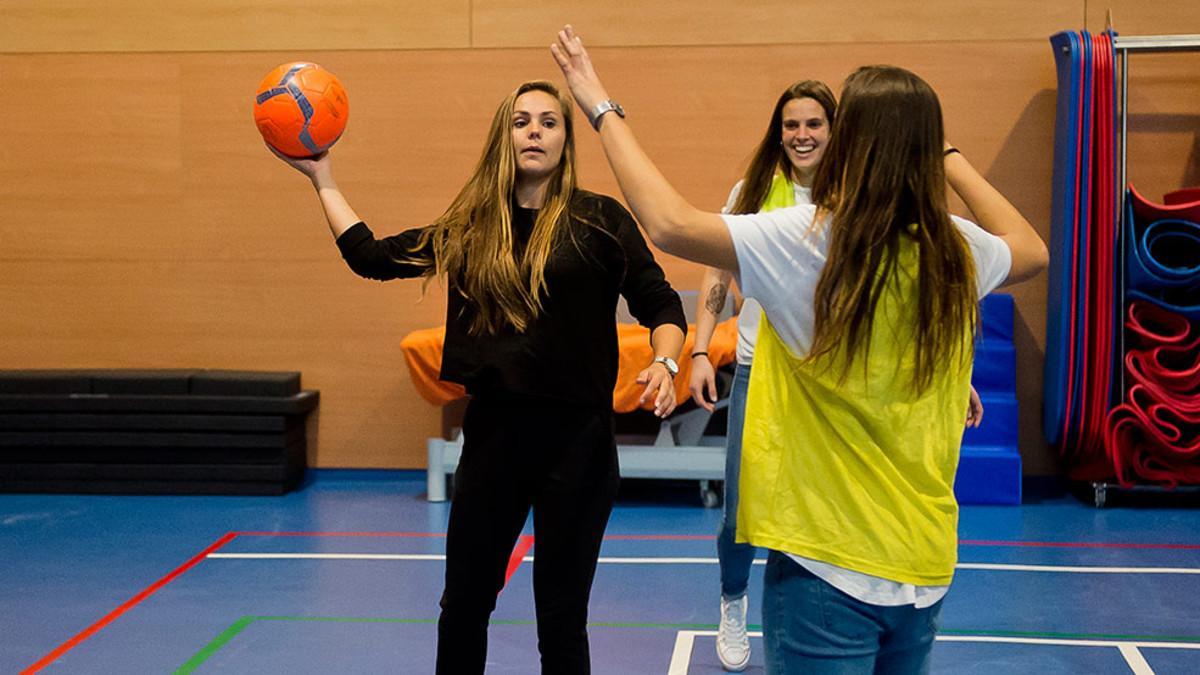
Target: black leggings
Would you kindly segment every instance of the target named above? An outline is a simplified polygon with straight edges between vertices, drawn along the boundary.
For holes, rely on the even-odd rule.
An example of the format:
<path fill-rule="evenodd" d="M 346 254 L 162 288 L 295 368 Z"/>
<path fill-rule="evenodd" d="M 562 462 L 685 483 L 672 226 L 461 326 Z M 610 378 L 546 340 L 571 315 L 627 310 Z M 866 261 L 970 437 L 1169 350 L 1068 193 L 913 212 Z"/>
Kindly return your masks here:
<path fill-rule="evenodd" d="M 506 396 L 474 397 L 469 404 L 464 422 L 464 449 L 456 472 L 447 540 L 446 580 L 438 626 L 437 674 L 442 675 L 471 675 L 485 671 L 488 620 L 503 584 L 510 554 L 532 508 L 535 537 L 533 574 L 539 648 L 543 673 L 580 675 L 591 671 L 587 635 L 587 607 L 601 542 L 616 493 L 619 479 L 611 412 L 553 400 Z"/>

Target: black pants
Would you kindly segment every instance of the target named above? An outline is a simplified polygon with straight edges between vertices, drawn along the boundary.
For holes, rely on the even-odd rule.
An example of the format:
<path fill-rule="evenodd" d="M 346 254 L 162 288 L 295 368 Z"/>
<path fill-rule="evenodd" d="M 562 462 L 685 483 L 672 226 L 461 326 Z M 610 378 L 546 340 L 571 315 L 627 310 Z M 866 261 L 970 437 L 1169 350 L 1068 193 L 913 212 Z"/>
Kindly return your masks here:
<path fill-rule="evenodd" d="M 533 572 L 539 650 L 544 674 L 581 674 L 591 672 L 587 633 L 587 607 L 601 541 L 614 501 L 619 479 L 611 411 L 546 399 L 505 396 L 473 397 L 464 419 L 464 448 L 456 473 L 447 540 L 446 582 L 438 627 L 437 672 L 441 675 L 474 675 L 485 671 L 488 621 L 502 587 L 510 554 L 532 508 L 535 538 Z"/>

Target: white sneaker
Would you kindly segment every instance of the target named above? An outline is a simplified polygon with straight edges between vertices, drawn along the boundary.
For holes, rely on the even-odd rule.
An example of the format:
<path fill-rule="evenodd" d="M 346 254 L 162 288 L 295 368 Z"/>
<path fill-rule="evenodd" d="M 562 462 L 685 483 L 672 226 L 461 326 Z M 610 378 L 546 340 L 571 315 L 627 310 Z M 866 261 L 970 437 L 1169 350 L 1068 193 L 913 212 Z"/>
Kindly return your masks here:
<path fill-rule="evenodd" d="M 736 600 L 721 599 L 721 618 L 716 643 L 716 648 L 719 659 L 727 671 L 740 672 L 747 667 L 750 657 L 750 647 L 747 633 L 746 620 L 748 604 L 747 594 Z"/>

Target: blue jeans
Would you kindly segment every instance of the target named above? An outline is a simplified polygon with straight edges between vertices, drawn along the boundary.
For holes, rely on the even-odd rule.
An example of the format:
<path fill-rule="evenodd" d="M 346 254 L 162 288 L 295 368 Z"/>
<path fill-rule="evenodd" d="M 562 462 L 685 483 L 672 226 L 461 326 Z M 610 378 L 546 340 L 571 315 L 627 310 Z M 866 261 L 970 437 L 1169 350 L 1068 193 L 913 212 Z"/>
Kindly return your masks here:
<path fill-rule="evenodd" d="M 911 605 L 887 607 L 868 604 L 855 599 L 817 577 L 783 553 L 770 551 L 767 563 L 763 603 L 763 635 L 768 675 L 814 674 L 819 675 L 926 674 L 930 668 L 930 654 L 936 633 L 942 601 L 921 610 Z"/>
<path fill-rule="evenodd" d="M 752 545 L 735 543 L 741 452 L 746 403 L 751 367 L 747 365 L 737 364 L 733 380 L 727 413 L 726 460 L 724 490 L 724 515 L 717 541 L 717 546 L 721 578 L 721 591 L 724 598 L 730 600 L 739 598 L 746 593 L 750 571 L 756 550 Z"/>

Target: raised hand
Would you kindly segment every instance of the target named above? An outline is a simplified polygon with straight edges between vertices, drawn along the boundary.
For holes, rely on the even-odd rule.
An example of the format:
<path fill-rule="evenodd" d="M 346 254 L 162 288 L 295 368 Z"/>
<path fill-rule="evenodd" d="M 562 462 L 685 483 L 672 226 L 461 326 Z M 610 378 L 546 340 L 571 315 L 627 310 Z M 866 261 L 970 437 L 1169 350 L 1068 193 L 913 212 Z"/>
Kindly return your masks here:
<path fill-rule="evenodd" d="M 580 38 L 576 35 L 572 26 L 567 25 L 557 33 L 557 42 L 550 47 L 553 56 L 563 73 L 568 87 L 580 108 L 586 113 L 590 113 L 599 103 L 610 98 L 596 74 Z"/>
<path fill-rule="evenodd" d="M 319 155 L 313 157 L 297 158 L 285 155 L 271 146 L 267 145 L 268 150 L 282 161 L 303 174 L 315 182 L 320 174 L 327 175 L 331 173 L 331 165 L 328 151 L 323 152 Z"/>

